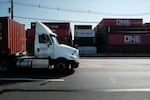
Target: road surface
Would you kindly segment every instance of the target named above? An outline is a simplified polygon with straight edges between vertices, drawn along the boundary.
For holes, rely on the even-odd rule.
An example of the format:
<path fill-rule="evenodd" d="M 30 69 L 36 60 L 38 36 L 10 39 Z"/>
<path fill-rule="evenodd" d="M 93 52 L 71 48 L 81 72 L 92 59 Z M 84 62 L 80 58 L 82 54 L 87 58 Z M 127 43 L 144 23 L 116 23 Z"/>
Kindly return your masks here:
<path fill-rule="evenodd" d="M 1 74 L 0 79 L 0 100 L 21 100 L 19 99 L 26 100 L 47 100 L 51 99 L 58 100 L 150 100 L 150 59 L 148 58 L 82 58 L 80 61 L 80 67 L 74 71 L 68 73 L 62 74 L 55 73 L 54 71 L 50 70 L 51 71 L 43 70 L 31 70 L 33 71 L 23 70 L 7 74 Z"/>

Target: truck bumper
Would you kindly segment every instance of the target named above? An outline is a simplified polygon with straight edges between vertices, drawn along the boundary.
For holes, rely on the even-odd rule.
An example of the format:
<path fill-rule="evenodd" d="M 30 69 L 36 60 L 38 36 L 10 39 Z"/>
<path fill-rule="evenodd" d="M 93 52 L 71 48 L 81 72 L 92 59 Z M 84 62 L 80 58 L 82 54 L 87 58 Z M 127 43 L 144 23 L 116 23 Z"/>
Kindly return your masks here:
<path fill-rule="evenodd" d="M 71 64 L 71 68 L 78 68 L 79 66 L 79 62 L 71 60 L 70 63 Z"/>

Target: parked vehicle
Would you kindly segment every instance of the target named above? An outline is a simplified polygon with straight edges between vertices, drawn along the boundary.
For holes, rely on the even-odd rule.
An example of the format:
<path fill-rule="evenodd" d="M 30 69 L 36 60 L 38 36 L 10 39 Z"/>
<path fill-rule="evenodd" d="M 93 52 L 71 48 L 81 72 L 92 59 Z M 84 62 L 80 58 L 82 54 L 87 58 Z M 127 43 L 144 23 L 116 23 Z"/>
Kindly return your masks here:
<path fill-rule="evenodd" d="M 76 49 L 72 47 L 58 43 L 57 38 L 56 40 L 57 35 L 54 33 L 46 26 L 42 23 L 40 22 L 36 22 L 34 42 L 34 54 L 35 55 L 31 56 L 26 55 L 26 46 L 25 42 L 26 40 L 25 36 L 24 25 L 21 24 L 9 18 L 0 18 L 0 71 L 4 71 L 2 72 L 8 71 L 12 69 L 19 68 L 48 68 L 46 69 L 53 68 L 54 65 L 54 67 L 57 71 L 62 72 L 69 69 L 70 68 L 77 68 L 79 65 L 79 51 Z M 41 65 L 41 62 L 44 62 L 44 65 Z"/>

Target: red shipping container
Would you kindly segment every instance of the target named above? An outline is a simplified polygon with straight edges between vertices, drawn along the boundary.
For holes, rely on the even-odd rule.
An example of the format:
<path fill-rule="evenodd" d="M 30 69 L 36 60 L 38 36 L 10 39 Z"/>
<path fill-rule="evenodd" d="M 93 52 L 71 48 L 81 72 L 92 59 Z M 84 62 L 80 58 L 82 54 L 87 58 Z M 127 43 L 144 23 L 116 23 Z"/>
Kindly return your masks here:
<path fill-rule="evenodd" d="M 144 26 L 146 26 L 150 27 L 150 23 L 144 23 Z"/>
<path fill-rule="evenodd" d="M 144 33 L 150 33 L 150 27 L 146 26 L 109 26 L 108 25 L 107 32 L 114 33 L 134 33 L 132 34 L 137 33 L 141 34 Z"/>
<path fill-rule="evenodd" d="M 35 30 L 33 29 L 27 29 L 26 32 L 26 38 L 28 43 L 29 41 L 29 44 L 34 44 L 35 34 Z"/>
<path fill-rule="evenodd" d="M 101 27 L 114 26 L 142 26 L 143 24 L 143 20 L 141 19 L 128 19 L 124 18 L 126 19 L 120 18 L 122 19 L 117 18 L 119 19 L 115 18 L 117 19 L 113 18 L 115 19 L 111 18 L 113 19 L 109 18 L 111 19 L 104 18 L 98 25 L 97 27 Z"/>
<path fill-rule="evenodd" d="M 107 38 L 108 38 L 108 44 L 111 45 L 136 45 L 147 46 L 145 45 L 150 46 L 150 35 L 148 34 L 109 34 Z"/>
<path fill-rule="evenodd" d="M 59 22 L 61 23 L 53 22 L 42 22 L 49 27 L 51 29 L 69 29 L 70 27 L 70 23 L 66 22 L 61 22 L 63 23 Z"/>
<path fill-rule="evenodd" d="M 65 22 L 67 23 L 48 23 L 44 22 L 44 24 L 48 26 L 52 31 L 58 35 L 57 40 L 58 38 L 59 43 L 63 44 L 72 45 L 72 35 L 70 25 L 70 23 Z"/>
<path fill-rule="evenodd" d="M 57 34 L 58 38 L 57 36 L 59 43 L 63 44 L 72 45 L 72 35 L 71 30 L 70 23 L 66 22 L 59 23 L 55 22 L 43 22 L 44 24 L 50 28 L 53 32 Z M 31 29 L 35 29 L 35 24 L 33 21 L 31 24 Z"/>
<path fill-rule="evenodd" d="M 35 33 L 35 29 L 27 29 L 26 32 L 26 40 L 27 38 L 26 46 L 29 56 L 30 54 L 33 55 L 34 51 L 34 47 Z"/>
<path fill-rule="evenodd" d="M 74 28 L 74 30 L 79 29 L 92 29 L 92 25 L 75 25 Z"/>
<path fill-rule="evenodd" d="M 17 22 L 7 17 L 0 17 L 0 53 L 5 54 L 17 54 L 15 53 L 26 51 L 26 42 L 25 29 L 24 25 Z"/>
<path fill-rule="evenodd" d="M 68 36 L 72 35 L 71 32 L 70 23 L 65 22 L 67 23 L 64 22 L 64 23 L 51 22 L 53 23 L 49 22 L 42 22 L 47 26 L 55 33 L 60 36 L 60 35 L 63 36 Z M 31 24 L 31 28 L 34 29 L 35 29 L 35 24 L 33 21 Z"/>

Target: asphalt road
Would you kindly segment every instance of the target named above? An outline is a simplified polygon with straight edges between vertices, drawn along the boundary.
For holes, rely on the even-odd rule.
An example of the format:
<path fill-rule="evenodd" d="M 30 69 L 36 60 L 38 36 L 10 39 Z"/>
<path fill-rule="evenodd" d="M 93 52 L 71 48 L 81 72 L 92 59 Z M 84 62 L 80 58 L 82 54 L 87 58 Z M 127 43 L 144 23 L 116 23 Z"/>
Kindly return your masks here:
<path fill-rule="evenodd" d="M 150 100 L 150 59 L 148 58 L 82 58 L 80 61 L 80 66 L 79 68 L 67 73 L 60 74 L 56 73 L 52 70 L 31 70 L 33 71 L 25 70 L 18 70 L 14 72 L 7 74 L 0 74 L 0 100 L 48 100 L 52 99 L 57 100 L 109 100 Z"/>

